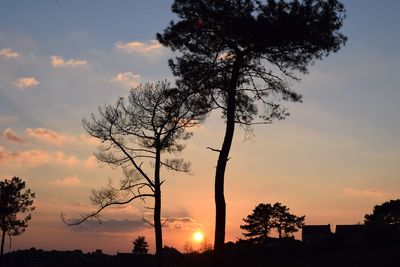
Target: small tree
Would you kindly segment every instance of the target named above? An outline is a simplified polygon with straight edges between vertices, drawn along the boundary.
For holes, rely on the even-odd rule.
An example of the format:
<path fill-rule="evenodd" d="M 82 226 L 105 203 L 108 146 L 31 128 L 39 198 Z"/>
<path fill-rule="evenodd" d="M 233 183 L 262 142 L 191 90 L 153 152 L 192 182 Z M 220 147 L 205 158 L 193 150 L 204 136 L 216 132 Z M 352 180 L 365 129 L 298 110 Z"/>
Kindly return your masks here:
<path fill-rule="evenodd" d="M 278 234 L 280 239 L 284 237 L 290 237 L 301 228 L 303 227 L 304 223 L 305 216 L 299 217 L 290 213 L 288 208 L 280 203 L 275 203 L 274 205 L 261 203 L 253 210 L 252 214 L 248 215 L 244 220 L 245 224 L 239 227 L 247 232 L 242 234 L 247 238 L 255 243 L 263 243 L 267 240 L 270 233 L 272 229 L 276 230 Z"/>
<path fill-rule="evenodd" d="M 275 203 L 272 208 L 273 208 L 273 214 L 271 223 L 273 228 L 277 230 L 279 238 L 288 237 L 292 237 L 294 233 L 304 226 L 305 215 L 298 217 L 290 213 L 288 208 L 280 203 Z"/>
<path fill-rule="evenodd" d="M 100 140 L 102 144 L 95 155 L 99 161 L 122 168 L 124 176 L 121 180 L 121 186 L 117 188 L 110 185 L 108 187 L 92 191 L 91 200 L 98 208 L 92 213 L 83 215 L 81 219 L 68 222 L 63 218 L 68 225 L 77 225 L 92 217 L 96 217 L 104 209 L 110 206 L 127 204 L 136 199 L 154 198 L 153 221 L 146 221 L 154 227 L 155 235 L 157 266 L 163 266 L 162 251 L 162 246 L 161 195 L 161 186 L 165 180 L 161 177 L 161 168 L 179 172 L 189 173 L 191 165 L 180 158 L 166 158 L 164 154 L 176 154 L 182 151 L 185 146 L 181 143 L 191 137 L 192 133 L 186 131 L 187 128 L 197 125 L 204 117 L 202 110 L 193 106 L 197 102 L 191 99 L 192 95 L 188 91 L 171 88 L 167 80 L 153 84 L 148 83 L 131 90 L 127 102 L 123 97 L 119 98 L 116 104 L 99 107 L 99 115 L 92 114 L 90 120 L 84 119 L 83 124 L 88 133 L 92 136 Z"/>
<path fill-rule="evenodd" d="M 396 199 L 398 200 L 392 200 L 385 202 L 380 205 L 376 205 L 374 206 L 372 214 L 366 214 L 364 223 L 368 225 L 392 224 L 400 224 L 400 199 Z"/>
<path fill-rule="evenodd" d="M 138 236 L 133 242 L 134 247 L 132 252 L 134 253 L 132 254 L 147 254 L 148 252 L 148 245 L 147 241 L 146 241 L 144 236 Z"/>
<path fill-rule="evenodd" d="M 18 177 L 14 177 L 10 180 L 0 181 L 0 226 L 2 231 L 1 250 L 1 264 L 3 264 L 3 259 L 5 235 L 8 234 L 11 241 L 11 236 L 15 236 L 20 235 L 24 232 L 26 227 L 28 227 L 28 221 L 31 220 L 31 214 L 26 214 L 28 215 L 20 217 L 17 215 L 35 210 L 33 206 L 32 206 L 35 195 L 30 189 L 23 191 L 25 188 L 25 182 Z"/>
<path fill-rule="evenodd" d="M 272 227 L 271 221 L 273 216 L 273 207 L 269 204 L 265 204 L 261 203 L 254 209 L 252 213 L 242 220 L 246 223 L 239 227 L 247 232 L 242 234 L 248 239 L 249 239 L 256 243 L 262 243 L 267 239 Z"/>

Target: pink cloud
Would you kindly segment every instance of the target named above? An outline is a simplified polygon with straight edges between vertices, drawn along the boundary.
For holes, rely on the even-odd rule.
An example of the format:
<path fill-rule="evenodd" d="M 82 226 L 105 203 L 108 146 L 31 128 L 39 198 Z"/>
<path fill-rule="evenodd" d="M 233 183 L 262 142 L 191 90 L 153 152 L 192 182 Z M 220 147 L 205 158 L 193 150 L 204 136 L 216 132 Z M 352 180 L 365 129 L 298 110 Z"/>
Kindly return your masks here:
<path fill-rule="evenodd" d="M 55 180 L 55 181 L 51 183 L 51 184 L 59 186 L 76 186 L 80 184 L 81 182 L 81 180 L 76 176 L 78 175 L 74 175 L 72 176 L 68 176 L 64 178 Z"/>
<path fill-rule="evenodd" d="M 75 139 L 74 137 L 61 134 L 49 129 L 43 128 L 37 128 L 31 129 L 33 128 L 27 128 L 25 132 L 27 136 L 46 141 L 53 143 L 57 145 L 61 145 L 66 142 L 69 141 L 74 141 Z"/>
<path fill-rule="evenodd" d="M 38 150 L 31 150 L 19 152 L 12 152 L 1 146 L 0 147 L 0 164 L 16 164 L 14 163 L 20 164 L 31 167 L 35 167 L 46 163 L 50 161 L 50 155 L 46 152 Z"/>
<path fill-rule="evenodd" d="M 345 188 L 344 191 L 346 194 L 357 197 L 384 197 L 388 194 L 387 193 L 380 191 L 376 189 L 359 189 L 349 188 Z"/>
<path fill-rule="evenodd" d="M 0 50 L 0 57 L 6 58 L 9 59 L 14 58 L 18 58 L 19 56 L 19 54 L 11 49 L 9 48 L 5 48 Z"/>
<path fill-rule="evenodd" d="M 13 84 L 14 86 L 20 89 L 25 89 L 25 88 L 37 86 L 40 83 L 36 78 L 32 77 L 21 77 L 14 81 Z"/>
<path fill-rule="evenodd" d="M 55 154 L 55 161 L 60 164 L 71 166 L 77 165 L 79 163 L 79 159 L 75 156 L 74 155 L 70 156 L 66 156 L 64 152 L 63 152 L 60 151 Z"/>
<path fill-rule="evenodd" d="M 118 73 L 112 80 L 113 82 L 117 82 L 121 83 L 130 88 L 134 88 L 138 86 L 140 83 L 140 75 L 136 74 L 132 72 L 126 72 L 124 73 Z"/>
<path fill-rule="evenodd" d="M 117 42 L 116 44 L 116 48 L 124 52 L 129 53 L 139 53 L 146 54 L 161 51 L 162 47 L 162 45 L 156 40 L 150 40 L 150 41 L 146 43 L 137 41 L 129 42 Z"/>
<path fill-rule="evenodd" d="M 11 141 L 19 143 L 23 143 L 24 142 L 22 138 L 17 135 L 12 129 L 8 128 L 4 130 L 2 134 L 5 138 Z"/>
<path fill-rule="evenodd" d="M 93 137 L 83 133 L 79 135 L 79 139 L 82 141 L 91 145 L 99 145 L 100 143 L 98 139 L 94 137 Z"/>
<path fill-rule="evenodd" d="M 64 60 L 64 58 L 60 56 L 54 55 L 52 56 L 50 56 L 52 66 L 56 68 L 61 67 L 72 67 L 87 66 L 87 61 L 85 60 L 80 60 L 74 59 Z"/>
<path fill-rule="evenodd" d="M 88 157 L 84 162 L 84 166 L 87 168 L 92 169 L 96 167 L 97 165 L 97 161 L 96 157 L 92 155 L 93 156 Z"/>

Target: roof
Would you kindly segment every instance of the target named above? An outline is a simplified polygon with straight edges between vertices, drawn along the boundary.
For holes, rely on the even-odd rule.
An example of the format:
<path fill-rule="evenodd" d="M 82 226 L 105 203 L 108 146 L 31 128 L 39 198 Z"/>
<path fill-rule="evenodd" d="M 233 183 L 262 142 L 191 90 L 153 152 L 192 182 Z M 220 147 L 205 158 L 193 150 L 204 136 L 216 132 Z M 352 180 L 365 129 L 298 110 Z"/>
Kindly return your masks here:
<path fill-rule="evenodd" d="M 303 226 L 302 233 L 304 235 L 327 235 L 331 234 L 330 224 L 326 225 L 307 225 Z"/>
<path fill-rule="evenodd" d="M 335 234 L 340 235 L 359 234 L 364 234 L 366 229 L 365 225 L 362 225 L 359 224 L 355 225 L 337 225 L 336 228 Z"/>

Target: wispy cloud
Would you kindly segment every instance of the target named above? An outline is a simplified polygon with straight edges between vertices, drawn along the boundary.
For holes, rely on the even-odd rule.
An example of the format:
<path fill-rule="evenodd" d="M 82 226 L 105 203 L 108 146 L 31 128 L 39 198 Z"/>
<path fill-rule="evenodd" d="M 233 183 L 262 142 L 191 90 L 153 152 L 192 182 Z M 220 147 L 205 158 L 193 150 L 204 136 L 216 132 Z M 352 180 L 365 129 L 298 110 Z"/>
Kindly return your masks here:
<path fill-rule="evenodd" d="M 81 224 L 72 228 L 74 230 L 80 232 L 86 232 L 109 233 L 126 233 L 139 231 L 151 227 L 142 220 L 100 220 L 102 221 L 94 220 L 88 220 Z"/>
<path fill-rule="evenodd" d="M 376 189 L 359 189 L 349 188 L 345 188 L 344 191 L 347 195 L 358 197 L 383 197 L 387 196 L 387 193 Z"/>
<path fill-rule="evenodd" d="M 8 116 L 0 115 L 0 124 L 4 124 L 9 125 L 7 124 L 15 123 L 18 119 L 18 117 L 16 116 Z"/>
<path fill-rule="evenodd" d="M 22 138 L 17 135 L 12 129 L 8 128 L 6 129 L 5 129 L 1 135 L 5 137 L 7 139 L 11 141 L 19 143 L 23 143 L 24 142 Z"/>
<path fill-rule="evenodd" d="M 81 182 L 81 181 L 76 174 L 72 176 L 68 176 L 64 178 L 55 180 L 55 181 L 51 183 L 51 184 L 59 186 L 78 186 Z"/>
<path fill-rule="evenodd" d="M 57 145 L 61 145 L 66 142 L 69 141 L 75 140 L 75 138 L 74 137 L 58 133 L 52 130 L 45 128 L 27 128 L 25 132 L 27 136 L 28 136 L 41 140 L 47 141 L 53 143 Z"/>
<path fill-rule="evenodd" d="M 0 57 L 6 58 L 9 59 L 14 58 L 18 58 L 19 56 L 19 54 L 17 52 L 12 50 L 13 49 L 8 48 L 4 48 L 0 50 Z"/>
<path fill-rule="evenodd" d="M 79 159 L 75 156 L 74 155 L 68 156 L 63 152 L 60 151 L 55 154 L 55 161 L 60 164 L 71 166 L 77 165 L 79 163 Z"/>
<path fill-rule="evenodd" d="M 36 78 L 32 77 L 21 77 L 14 81 L 13 84 L 14 86 L 20 89 L 25 89 L 25 88 L 37 86 L 40 83 Z"/>
<path fill-rule="evenodd" d="M 88 144 L 93 145 L 99 145 L 100 143 L 100 141 L 96 138 L 83 133 L 79 135 L 79 140 L 80 140 Z"/>
<path fill-rule="evenodd" d="M 162 45 L 156 40 L 150 40 L 150 41 L 146 43 L 137 41 L 129 42 L 117 42 L 115 45 L 117 49 L 123 52 L 130 53 L 134 53 L 147 54 L 156 52 L 160 52 L 162 48 Z"/>
<path fill-rule="evenodd" d="M 52 55 L 54 56 L 50 56 L 52 66 L 55 68 L 64 67 L 73 67 L 86 66 L 88 65 L 87 60 L 82 60 L 72 59 L 66 60 L 62 57 L 57 55 Z"/>
<path fill-rule="evenodd" d="M 93 156 L 88 157 L 83 163 L 86 168 L 92 169 L 96 167 L 97 166 L 97 162 L 96 157 L 92 155 Z"/>
<path fill-rule="evenodd" d="M 136 74 L 132 72 L 126 72 L 124 73 L 118 73 L 112 80 L 113 82 L 117 82 L 121 83 L 130 88 L 134 88 L 138 86 L 140 82 L 140 75 Z"/>
<path fill-rule="evenodd" d="M 1 146 L 0 147 L 0 164 L 23 164 L 23 165 L 31 167 L 35 167 L 46 163 L 50 161 L 50 156 L 48 152 L 37 150 L 31 150 L 19 152 L 12 152 Z"/>

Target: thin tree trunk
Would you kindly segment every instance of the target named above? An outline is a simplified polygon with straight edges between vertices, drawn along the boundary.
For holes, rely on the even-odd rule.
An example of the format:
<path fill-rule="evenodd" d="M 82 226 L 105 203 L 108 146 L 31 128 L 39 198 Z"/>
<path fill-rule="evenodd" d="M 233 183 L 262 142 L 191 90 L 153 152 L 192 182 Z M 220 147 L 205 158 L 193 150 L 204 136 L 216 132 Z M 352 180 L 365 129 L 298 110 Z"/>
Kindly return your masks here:
<path fill-rule="evenodd" d="M 0 266 L 3 267 L 4 265 L 4 250 L 5 234 L 6 234 L 4 228 L 2 231 L 1 251 L 0 254 Z"/>
<path fill-rule="evenodd" d="M 154 213 L 154 226 L 155 230 L 156 250 L 156 259 L 157 265 L 158 267 L 162 267 L 163 265 L 163 254 L 162 247 L 163 249 L 162 239 L 162 235 L 161 212 L 161 193 L 160 170 L 160 151 L 157 146 L 156 156 L 155 163 L 155 189 L 154 196 L 155 194 Z"/>
<path fill-rule="evenodd" d="M 228 92 L 227 101 L 227 113 L 225 134 L 223 144 L 219 154 L 215 176 L 215 200 L 216 212 L 215 235 L 214 243 L 215 263 L 214 261 L 215 266 L 223 266 L 225 237 L 226 215 L 226 206 L 224 194 L 224 179 L 226 167 L 232 142 L 235 128 L 236 90 L 239 73 L 239 63 L 238 58 L 234 64 Z"/>

